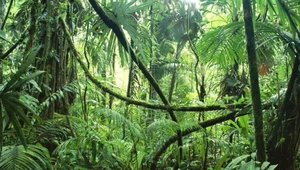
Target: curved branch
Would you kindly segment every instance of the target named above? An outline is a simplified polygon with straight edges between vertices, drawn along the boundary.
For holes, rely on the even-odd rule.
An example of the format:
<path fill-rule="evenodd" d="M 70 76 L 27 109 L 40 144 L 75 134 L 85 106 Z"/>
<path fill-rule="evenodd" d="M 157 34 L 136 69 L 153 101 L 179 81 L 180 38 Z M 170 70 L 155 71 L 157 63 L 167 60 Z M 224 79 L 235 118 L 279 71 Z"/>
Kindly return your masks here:
<path fill-rule="evenodd" d="M 208 120 L 203 122 L 201 122 L 197 125 L 190 128 L 182 131 L 182 136 L 185 136 L 202 129 L 205 128 L 224 122 L 228 120 L 231 120 L 238 117 L 246 115 L 251 114 L 251 105 L 246 105 L 239 111 L 235 110 L 230 113 L 229 114 L 220 116 L 213 119 Z M 158 151 L 153 154 L 151 162 L 151 169 L 156 169 L 156 163 L 159 159 L 160 157 L 172 143 L 176 142 L 177 137 L 178 136 L 174 135 L 168 139 L 158 150 Z M 271 108 L 272 107 L 272 103 L 265 103 L 267 104 L 263 105 L 263 109 Z"/>
<path fill-rule="evenodd" d="M 122 95 L 118 93 L 114 90 L 109 88 L 104 85 L 99 81 L 92 76 L 82 60 L 80 59 L 80 55 L 76 49 L 72 40 L 70 34 L 67 29 L 67 25 L 65 24 L 64 20 L 60 18 L 60 20 L 64 29 L 66 36 L 67 41 L 70 45 L 71 50 L 74 55 L 79 63 L 85 74 L 93 84 L 94 84 L 99 88 L 104 91 L 117 98 L 128 103 L 129 104 L 140 106 L 151 109 L 169 110 L 176 111 L 181 111 L 183 112 L 188 111 L 192 112 L 207 111 L 223 110 L 230 109 L 239 109 L 243 108 L 247 105 L 245 104 L 236 104 L 220 105 L 200 106 L 171 106 L 159 104 L 154 104 L 147 102 L 133 99 Z"/>
<path fill-rule="evenodd" d="M 185 136 L 192 133 L 204 128 L 206 128 L 228 120 L 234 119 L 237 112 L 238 111 L 234 111 L 231 113 L 226 115 L 220 116 L 216 118 L 199 123 L 199 126 L 196 126 L 182 131 L 182 136 Z M 171 137 L 157 150 L 159 151 L 155 152 L 152 158 L 151 163 L 151 169 L 156 169 L 156 164 L 160 157 L 166 150 L 169 146 L 177 140 L 177 136 L 175 135 Z M 243 115 L 238 115 L 241 116 Z"/>
<path fill-rule="evenodd" d="M 169 101 L 167 99 L 164 95 L 161 89 L 156 81 L 150 73 L 146 68 L 144 64 L 141 62 L 132 49 L 130 45 L 127 41 L 123 33 L 118 25 L 112 20 L 108 17 L 102 9 L 95 1 L 96 0 L 89 0 L 90 3 L 98 15 L 108 27 L 112 29 L 121 44 L 131 57 L 132 59 L 137 65 L 143 74 L 151 84 L 155 90 L 158 94 L 162 101 L 165 105 L 169 105 Z M 177 121 L 176 118 L 171 115 L 172 119 Z"/>
<path fill-rule="evenodd" d="M 135 54 L 131 47 L 127 41 L 123 33 L 118 25 L 106 15 L 102 8 L 97 4 L 95 0 L 89 0 L 90 3 L 98 15 L 109 28 L 111 28 L 124 48 L 126 50 L 143 74 L 147 79 L 155 90 L 162 101 L 166 106 L 170 106 L 169 102 L 163 93 L 157 82 L 146 68 L 145 66 L 139 59 Z M 178 146 L 182 146 L 182 137 L 180 128 L 177 132 Z M 168 112 L 171 118 L 174 122 L 178 122 L 173 110 L 168 110 Z M 182 148 L 180 147 L 180 159 L 181 161 L 182 152 Z"/>

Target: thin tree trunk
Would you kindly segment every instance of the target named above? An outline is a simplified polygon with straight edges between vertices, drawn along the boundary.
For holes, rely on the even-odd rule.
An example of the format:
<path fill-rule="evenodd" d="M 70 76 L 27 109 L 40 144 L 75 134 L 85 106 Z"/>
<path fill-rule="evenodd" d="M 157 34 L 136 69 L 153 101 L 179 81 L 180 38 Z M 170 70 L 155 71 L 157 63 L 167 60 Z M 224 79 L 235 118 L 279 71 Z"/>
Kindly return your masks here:
<path fill-rule="evenodd" d="M 4 20 L 5 6 L 5 2 L 4 0 L 0 0 L 0 25 L 2 30 L 4 25 Z M 2 84 L 3 72 L 2 65 L 2 61 L 0 61 L 0 84 Z M 0 56 L 2 56 L 4 51 L 4 49 L 3 45 L 0 45 Z"/>
<path fill-rule="evenodd" d="M 251 0 L 243 0 L 244 19 L 245 27 L 246 40 L 247 44 L 246 46 L 248 55 L 249 68 L 250 78 L 251 93 L 252 99 L 252 103 L 254 119 L 255 135 L 256 146 L 257 152 L 257 160 L 261 162 L 264 162 L 266 158 L 265 147 L 264 135 L 263 130 L 263 121 L 261 105 L 260 90 L 259 86 L 258 73 L 257 61 L 255 47 L 254 30 L 253 26 L 252 13 L 251 4 Z"/>

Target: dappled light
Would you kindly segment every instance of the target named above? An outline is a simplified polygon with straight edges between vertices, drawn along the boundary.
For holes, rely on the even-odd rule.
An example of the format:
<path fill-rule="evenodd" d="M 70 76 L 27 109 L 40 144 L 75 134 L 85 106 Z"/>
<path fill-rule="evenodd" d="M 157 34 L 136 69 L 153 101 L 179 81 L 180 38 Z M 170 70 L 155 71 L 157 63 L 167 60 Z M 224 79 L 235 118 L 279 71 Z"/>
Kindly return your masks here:
<path fill-rule="evenodd" d="M 298 133 L 300 129 L 299 105 L 300 97 L 300 75 L 299 70 L 300 58 L 300 3 L 296 0 L 241 1 L 209 0 L 89 0 L 73 1 L 30 0 L 24 1 L 0 0 L 0 170 L 32 169 L 37 170 L 67 170 L 71 169 L 112 170 L 161 170 L 165 169 L 216 170 L 256 169 L 267 170 L 300 170 L 300 137 Z"/>

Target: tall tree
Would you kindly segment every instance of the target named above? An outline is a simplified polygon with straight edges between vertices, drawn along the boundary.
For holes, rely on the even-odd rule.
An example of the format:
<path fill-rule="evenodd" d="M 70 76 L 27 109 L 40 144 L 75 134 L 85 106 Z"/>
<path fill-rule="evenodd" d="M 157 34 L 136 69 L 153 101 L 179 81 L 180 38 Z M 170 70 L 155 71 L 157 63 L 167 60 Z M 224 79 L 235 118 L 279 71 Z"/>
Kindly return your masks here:
<path fill-rule="evenodd" d="M 261 103 L 260 90 L 259 86 L 257 61 L 255 44 L 254 31 L 252 15 L 251 1 L 249 0 L 243 0 L 244 18 L 245 27 L 246 41 L 247 44 L 246 47 L 248 55 L 249 69 L 250 79 L 251 91 L 252 105 L 254 118 L 255 136 L 256 145 L 257 153 L 257 160 L 261 162 L 264 162 L 266 158 L 265 149 L 264 133 L 263 128 L 263 121 Z"/>
<path fill-rule="evenodd" d="M 45 76 L 41 77 L 39 81 L 39 84 L 41 88 L 41 92 L 34 94 L 40 102 L 48 102 L 47 106 L 42 111 L 41 116 L 46 119 L 52 118 L 55 111 L 56 112 L 64 114 L 68 114 L 69 105 L 73 102 L 74 98 L 69 92 L 63 91 L 64 86 L 71 82 L 75 79 L 75 71 L 72 59 L 73 58 L 68 51 L 69 46 L 67 41 L 65 39 L 61 28 L 61 24 L 58 20 L 58 18 L 53 18 L 54 15 L 59 15 L 71 22 L 67 22 L 71 28 L 73 28 L 71 19 L 70 18 L 73 14 L 73 9 L 72 7 L 74 2 L 70 2 L 66 1 L 56 2 L 60 4 L 56 9 L 55 4 L 48 0 L 41 4 L 35 1 L 33 1 L 32 5 L 30 33 L 31 41 L 28 41 L 27 46 L 28 49 L 35 45 L 42 44 L 43 46 L 39 53 L 40 59 L 36 60 L 35 65 L 37 69 L 46 71 Z M 46 16 L 40 19 L 36 19 L 41 15 Z M 44 5 L 44 9 L 38 7 Z M 35 41 L 35 37 L 36 37 L 41 37 Z M 52 97 L 55 96 L 56 100 Z"/>

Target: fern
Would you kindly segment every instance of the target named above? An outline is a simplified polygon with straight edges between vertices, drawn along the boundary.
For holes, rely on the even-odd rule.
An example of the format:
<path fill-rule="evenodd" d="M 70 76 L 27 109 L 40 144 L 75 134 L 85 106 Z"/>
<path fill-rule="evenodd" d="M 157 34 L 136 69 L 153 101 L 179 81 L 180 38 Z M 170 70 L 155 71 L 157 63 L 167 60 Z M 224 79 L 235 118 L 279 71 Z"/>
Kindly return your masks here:
<path fill-rule="evenodd" d="M 154 133 L 160 132 L 168 136 L 174 135 L 179 128 L 180 126 L 179 124 L 169 119 L 165 119 L 161 120 L 155 121 L 152 123 L 147 127 L 146 131 L 148 135 L 152 135 Z M 164 129 L 162 132 L 161 129 Z"/>
<path fill-rule="evenodd" d="M 77 86 L 75 82 L 71 82 L 73 83 L 70 83 L 64 86 L 60 89 L 59 89 L 55 92 L 53 93 L 40 104 L 37 110 L 38 110 L 37 113 L 40 113 L 44 108 L 49 107 L 50 103 L 60 99 L 64 98 L 64 93 L 63 91 L 74 93 L 76 93 L 77 89 Z"/>
<path fill-rule="evenodd" d="M 37 145 L 28 145 L 27 149 L 26 149 L 22 146 L 18 145 L 20 146 L 7 146 L 3 147 L 3 150 L 0 161 L 0 170 L 21 170 L 28 169 L 43 170 L 52 169 L 52 166 L 50 162 L 50 157 L 48 152 L 47 149 L 41 146 Z"/>
<path fill-rule="evenodd" d="M 98 111 L 108 118 L 110 118 L 118 127 L 122 126 L 124 122 L 125 124 L 131 132 L 133 134 L 141 139 L 145 139 L 145 135 L 144 135 L 142 130 L 141 127 L 136 124 L 133 123 L 118 112 L 108 109 L 101 109 Z"/>

